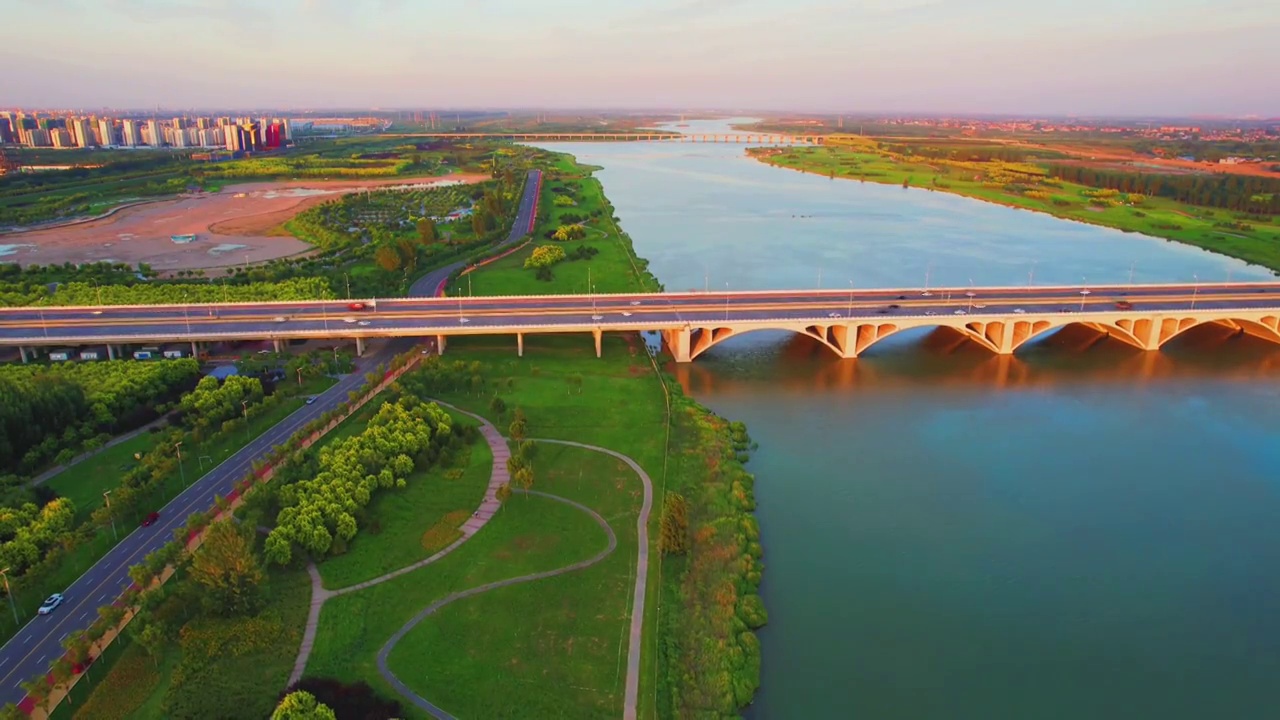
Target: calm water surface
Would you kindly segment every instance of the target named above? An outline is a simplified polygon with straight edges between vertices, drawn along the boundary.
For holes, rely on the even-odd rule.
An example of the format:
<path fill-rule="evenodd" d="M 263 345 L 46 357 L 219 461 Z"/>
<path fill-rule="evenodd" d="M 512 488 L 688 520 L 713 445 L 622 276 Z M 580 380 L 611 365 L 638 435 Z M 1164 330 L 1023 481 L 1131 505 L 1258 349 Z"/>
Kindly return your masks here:
<path fill-rule="evenodd" d="M 675 368 L 688 390 L 718 413 L 747 422 L 760 447 L 752 461 L 766 554 L 763 687 L 748 715 L 757 718 L 1280 718 L 1280 353 L 1269 346 L 1194 330 L 1159 353 L 1146 354 L 1066 330 L 1009 358 L 996 358 L 936 333 L 907 335 L 876 346 L 863 358 L 844 362 L 794 335 L 761 332 L 719 346 L 691 365 Z M 741 145 L 555 144 L 602 169 L 598 175 L 640 254 L 668 289 L 882 286 L 936 285 L 1125 282 L 1132 271 L 1137 282 L 1268 278 L 1269 272 L 1184 246 L 921 190 L 839 181 L 767 167 L 744 157 Z M 714 131 L 720 124 L 690 123 L 689 132 Z"/>

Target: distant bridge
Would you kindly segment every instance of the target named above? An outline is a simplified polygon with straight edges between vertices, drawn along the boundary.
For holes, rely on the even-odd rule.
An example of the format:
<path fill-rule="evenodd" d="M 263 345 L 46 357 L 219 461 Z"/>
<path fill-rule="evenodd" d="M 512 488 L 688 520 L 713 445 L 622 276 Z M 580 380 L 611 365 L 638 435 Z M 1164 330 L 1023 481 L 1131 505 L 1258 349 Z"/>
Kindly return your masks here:
<path fill-rule="evenodd" d="M 721 133 L 717 134 L 701 133 L 682 134 L 631 132 L 625 133 L 572 133 L 390 133 L 383 136 L 398 137 L 417 137 L 444 140 L 467 140 L 502 139 L 530 142 L 576 142 L 593 141 L 618 142 L 727 143 L 773 145 L 816 145 L 824 143 L 824 135 L 794 135 L 775 133 Z"/>
<path fill-rule="evenodd" d="M 757 330 L 786 330 L 810 337 L 843 358 L 855 358 L 881 340 L 912 328 L 942 327 L 998 355 L 1012 354 L 1030 341 L 1071 325 L 1146 350 L 1155 350 L 1192 327 L 1210 325 L 1280 344 L 1280 282 L 1069 287 L 988 287 L 882 290 L 810 290 L 587 295 L 381 299 L 354 310 L 343 300 L 153 306 L 31 307 L 0 309 L 0 344 L 19 347 L 106 346 L 157 343 L 223 341 L 274 340 L 279 348 L 292 339 L 354 338 L 360 353 L 367 338 L 434 337 L 442 351 L 448 337 L 462 335 L 509 335 L 521 354 L 526 334 L 578 333 L 593 335 L 598 355 L 604 332 L 658 331 L 677 362 L 689 362 L 729 338 Z"/>

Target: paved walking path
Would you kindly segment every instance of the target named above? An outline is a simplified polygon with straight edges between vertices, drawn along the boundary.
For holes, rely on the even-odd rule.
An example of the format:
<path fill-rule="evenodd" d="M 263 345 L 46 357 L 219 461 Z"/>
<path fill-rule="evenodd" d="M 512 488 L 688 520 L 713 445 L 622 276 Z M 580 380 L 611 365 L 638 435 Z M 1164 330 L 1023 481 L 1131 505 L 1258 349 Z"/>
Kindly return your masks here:
<path fill-rule="evenodd" d="M 509 481 L 506 463 L 510 453 L 506 440 L 491 423 L 482 417 L 437 400 L 437 404 L 480 421 L 481 431 L 493 454 L 493 466 L 489 485 L 480 508 L 462 527 L 462 538 L 428 558 L 370 580 L 336 590 L 325 589 L 316 565 L 309 563 L 307 569 L 311 579 L 312 595 L 306 627 L 289 684 L 293 684 L 302 678 L 314 642 L 323 605 L 329 598 L 374 586 L 436 562 L 466 542 L 488 522 L 500 507 L 495 495 L 498 488 Z M 612 553 L 617 547 L 617 536 L 607 521 L 592 509 L 573 500 L 542 492 L 514 490 L 568 504 L 590 515 L 604 530 L 608 538 L 607 548 L 591 558 L 556 569 L 501 580 L 450 594 L 426 607 L 399 629 L 380 649 L 376 659 L 379 672 L 402 696 L 437 719 L 452 720 L 453 716 L 414 692 L 392 673 L 386 662 L 393 647 L 421 621 L 453 602 L 499 588 L 561 575 L 593 566 Z M 559 444 L 608 454 L 627 464 L 639 477 L 643 486 L 643 500 L 637 519 L 637 572 L 633 591 L 624 697 L 624 720 L 634 720 L 637 716 L 638 691 L 648 564 L 648 524 L 653 498 L 653 485 L 647 473 L 630 457 L 606 448 L 570 441 L 537 438 L 535 442 Z"/>

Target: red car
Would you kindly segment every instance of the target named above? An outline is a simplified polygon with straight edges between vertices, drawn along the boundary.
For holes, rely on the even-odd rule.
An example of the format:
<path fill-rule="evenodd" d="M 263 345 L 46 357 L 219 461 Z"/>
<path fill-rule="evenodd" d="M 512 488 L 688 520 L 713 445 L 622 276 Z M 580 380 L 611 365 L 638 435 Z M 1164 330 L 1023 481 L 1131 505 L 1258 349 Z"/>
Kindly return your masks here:
<path fill-rule="evenodd" d="M 153 524 L 158 520 L 159 516 L 159 512 L 151 512 L 143 519 L 141 524 L 143 527 L 147 527 Z"/>
<path fill-rule="evenodd" d="M 366 307 L 365 303 L 359 302 L 355 302 L 348 305 L 349 310 L 356 311 L 360 311 L 365 309 Z"/>

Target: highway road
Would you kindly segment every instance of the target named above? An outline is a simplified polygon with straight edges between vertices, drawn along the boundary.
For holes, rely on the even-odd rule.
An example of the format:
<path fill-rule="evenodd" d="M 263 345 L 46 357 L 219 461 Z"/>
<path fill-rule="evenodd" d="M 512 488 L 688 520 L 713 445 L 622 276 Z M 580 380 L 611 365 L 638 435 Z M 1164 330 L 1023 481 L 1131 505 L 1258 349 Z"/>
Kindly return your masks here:
<path fill-rule="evenodd" d="M 359 361 L 357 370 L 317 397 L 315 402 L 296 411 L 208 472 L 160 510 L 160 519 L 150 527 L 121 528 L 122 540 L 97 563 L 63 591 L 67 599 L 51 615 L 34 617 L 0 649 L 0 704 L 23 701 L 26 694 L 19 684 L 46 670 L 62 654 L 61 639 L 88 626 L 97 616 L 97 609 L 113 601 L 131 584 L 127 569 L 173 538 L 173 531 L 185 525 L 188 515 L 212 508 L 215 495 L 226 496 L 251 469 L 252 463 L 295 433 L 298 429 L 348 399 L 348 393 L 361 387 L 364 373 L 410 347 L 412 341 L 397 340 Z M 532 228 L 540 175 L 533 170 L 526 185 L 511 233 L 503 244 L 515 242 Z M 430 273 L 413 285 L 412 293 L 433 293 L 439 285 L 461 262 Z M 58 322 L 73 322 L 76 314 L 55 312 Z M 164 310 L 157 315 L 146 311 L 138 316 L 164 322 Z M 89 315 L 101 323 L 101 316 Z"/>
<path fill-rule="evenodd" d="M 1199 309 L 1280 309 L 1280 283 L 1233 283 L 1192 285 L 1124 285 L 1081 287 L 956 288 L 872 290 L 818 290 L 507 297 L 408 298 L 376 299 L 368 310 L 352 311 L 345 300 L 173 306 L 25 309 L 0 309 L 0 344 L 50 346 L 248 338 L 349 337 L 426 337 L 438 334 L 495 334 L 535 329 L 545 332 L 563 331 L 660 329 L 728 321 L 761 323 L 773 320 L 848 320 L 952 314 L 997 317 L 1020 313 L 1115 313 L 1119 301 L 1132 305 L 1126 311 L 1145 313 Z M 436 283 L 446 275 L 448 268 L 428 278 Z"/>

